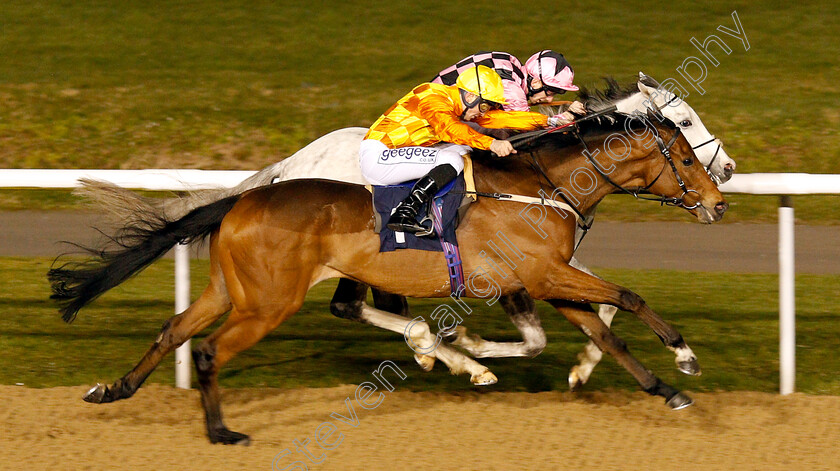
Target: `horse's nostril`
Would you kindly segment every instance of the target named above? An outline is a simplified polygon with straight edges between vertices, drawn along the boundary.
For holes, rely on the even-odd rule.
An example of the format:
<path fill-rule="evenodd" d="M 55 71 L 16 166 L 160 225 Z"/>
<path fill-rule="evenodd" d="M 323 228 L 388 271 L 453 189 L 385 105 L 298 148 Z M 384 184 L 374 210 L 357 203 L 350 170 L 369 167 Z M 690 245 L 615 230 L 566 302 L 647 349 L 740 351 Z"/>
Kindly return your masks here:
<path fill-rule="evenodd" d="M 734 170 L 734 165 L 731 163 L 727 163 L 724 167 L 724 174 L 729 177 L 733 174 Z"/>
<path fill-rule="evenodd" d="M 725 202 L 721 202 L 715 205 L 715 211 L 719 214 L 721 215 L 725 213 L 725 212 L 728 208 L 729 204 Z"/>

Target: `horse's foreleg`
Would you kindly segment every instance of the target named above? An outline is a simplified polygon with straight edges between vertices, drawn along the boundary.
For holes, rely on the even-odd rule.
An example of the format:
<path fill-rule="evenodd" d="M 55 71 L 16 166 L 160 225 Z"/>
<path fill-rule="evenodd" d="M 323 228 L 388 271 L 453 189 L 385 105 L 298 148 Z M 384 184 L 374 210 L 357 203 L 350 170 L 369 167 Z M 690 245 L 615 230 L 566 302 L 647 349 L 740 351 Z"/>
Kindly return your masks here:
<path fill-rule="evenodd" d="M 331 301 L 330 307 L 331 313 L 337 317 L 363 323 L 369 323 L 362 315 L 363 308 L 367 295 L 368 285 L 346 278 L 341 278 Z M 396 315 L 407 316 L 409 311 L 405 297 L 384 292 L 377 289 L 372 289 L 375 305 L 378 310 L 392 313 Z M 435 362 L 434 355 L 415 354 L 415 359 L 420 367 L 425 371 L 431 371 Z"/>
<path fill-rule="evenodd" d="M 588 381 L 595 367 L 602 359 L 603 353 L 593 341 L 589 340 L 582 351 L 576 356 L 580 363 L 572 367 L 570 371 L 568 380 L 570 389 L 574 391 L 578 389 Z M 598 316 L 608 328 L 618 310 L 615 306 L 606 304 L 599 304 Z"/>
<path fill-rule="evenodd" d="M 131 397 L 166 355 L 219 318 L 230 309 L 230 302 L 222 284 L 216 279 L 211 279 L 211 283 L 197 300 L 185 311 L 172 317 L 165 322 L 156 340 L 147 351 L 139 363 L 127 374 L 109 386 L 100 383 L 87 392 L 83 399 L 88 402 L 95 403 L 106 403 Z"/>
<path fill-rule="evenodd" d="M 680 409 L 691 405 L 692 401 L 688 396 L 669 385 L 664 383 L 630 354 L 624 341 L 613 333 L 600 319 L 588 304 L 583 304 L 571 301 L 554 299 L 549 301 L 554 307 L 593 341 L 602 351 L 606 351 L 634 377 L 643 389 L 650 394 L 664 397 L 667 405 L 674 409 Z"/>
<path fill-rule="evenodd" d="M 455 339 L 451 343 L 466 350 L 476 358 L 491 357 L 534 357 L 540 354 L 546 345 L 546 335 L 541 326 L 535 302 L 524 289 L 515 293 L 499 297 L 500 303 L 523 338 L 523 342 L 496 342 L 485 340 L 474 334 L 467 334 L 467 329 L 459 325 L 455 330 Z"/>
<path fill-rule="evenodd" d="M 687 374 L 700 375 L 700 369 L 697 359 L 693 352 L 686 344 L 683 338 L 675 328 L 666 322 L 650 308 L 640 296 L 628 289 L 600 279 L 567 265 L 553 277 L 550 286 L 533 287 L 538 292 L 543 288 L 545 292 L 538 298 L 571 299 L 581 302 L 604 304 L 609 304 L 626 311 L 634 313 L 638 318 L 653 330 L 665 346 L 676 354 L 676 362 L 679 370 Z"/>
<path fill-rule="evenodd" d="M 572 367 L 570 371 L 568 380 L 570 389 L 574 391 L 578 389 L 587 382 L 591 374 L 595 367 L 601 360 L 603 353 L 592 340 L 589 340 L 585 346 L 583 351 L 577 355 L 579 364 Z M 600 318 L 608 328 L 618 310 L 615 306 L 606 304 L 600 304 L 598 314 Z M 579 261 L 576 257 L 572 257 L 569 263 L 571 266 L 600 279 L 597 275 Z"/>
<path fill-rule="evenodd" d="M 409 345 L 415 353 L 415 359 L 423 368 L 425 359 L 430 357 L 440 359 L 450 370 L 454 374 L 469 373 L 471 377 L 471 382 L 476 385 L 487 385 L 497 383 L 497 378 L 489 369 L 466 356 L 452 347 L 438 336 L 432 335 L 429 327 L 426 322 L 408 319 L 404 317 L 379 310 L 363 303 L 360 316 L 364 322 L 404 335 Z"/>

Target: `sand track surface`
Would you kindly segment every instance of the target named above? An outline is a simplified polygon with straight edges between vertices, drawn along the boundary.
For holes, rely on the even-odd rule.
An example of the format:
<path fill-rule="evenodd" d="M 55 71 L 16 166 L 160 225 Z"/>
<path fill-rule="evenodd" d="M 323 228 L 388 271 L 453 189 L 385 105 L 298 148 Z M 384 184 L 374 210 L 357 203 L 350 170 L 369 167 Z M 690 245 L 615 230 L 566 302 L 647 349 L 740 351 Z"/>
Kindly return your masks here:
<path fill-rule="evenodd" d="M 41 389 L 0 385 L 0 425 L 0 469 L 41 470 L 236 470 L 303 469 L 292 466 L 297 459 L 313 470 L 431 470 L 680 469 L 754 469 L 817 470 L 840 469 L 840 397 L 799 395 L 785 396 L 751 392 L 693 394 L 695 406 L 681 411 L 670 411 L 661 400 L 640 392 L 526 393 L 481 392 L 462 394 L 388 392 L 377 408 L 366 411 L 354 400 L 355 385 L 323 389 L 267 389 L 223 390 L 223 406 L 228 427 L 252 436 L 250 447 L 211 445 L 206 441 L 198 391 L 178 390 L 168 386 L 152 385 L 143 388 L 131 399 L 104 405 L 86 404 L 81 399 L 86 387 L 64 387 Z M 327 451 L 315 444 L 316 429 L 327 421 L 338 429 L 322 443 L 334 445 Z M 349 418 L 348 397 L 358 420 L 354 426 L 331 417 L 332 411 Z M 297 451 L 295 442 L 306 441 L 316 464 Z M 291 453 L 275 461 L 276 456 L 288 448 Z"/>

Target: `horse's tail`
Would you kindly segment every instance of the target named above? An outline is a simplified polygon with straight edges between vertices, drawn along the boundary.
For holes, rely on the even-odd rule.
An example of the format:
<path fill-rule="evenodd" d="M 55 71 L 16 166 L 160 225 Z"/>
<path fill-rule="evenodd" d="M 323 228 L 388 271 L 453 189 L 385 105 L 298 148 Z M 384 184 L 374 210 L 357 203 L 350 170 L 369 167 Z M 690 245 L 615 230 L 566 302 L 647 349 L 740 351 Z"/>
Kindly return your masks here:
<path fill-rule="evenodd" d="M 281 170 L 280 163 L 266 167 L 234 187 L 193 191 L 183 196 L 168 198 L 145 197 L 135 192 L 105 181 L 90 179 L 80 179 L 82 186 L 74 192 L 91 200 L 113 220 L 122 225 L 135 225 L 140 222 L 137 215 L 158 214 L 169 220 L 176 220 L 185 216 L 192 210 L 232 196 L 239 195 L 251 189 L 270 184 L 272 180 Z"/>
<path fill-rule="evenodd" d="M 231 210 L 240 197 L 235 195 L 192 210 L 182 218 L 170 219 L 162 215 L 138 210 L 131 218 L 137 222 L 123 228 L 102 248 L 77 247 L 94 256 L 91 260 L 80 262 L 68 262 L 58 267 L 50 269 L 47 276 L 50 282 L 53 294 L 49 297 L 58 302 L 63 319 L 67 322 L 72 322 L 79 310 L 105 292 L 127 280 L 163 255 L 177 243 L 186 243 L 201 239 L 218 228 L 225 215 Z"/>

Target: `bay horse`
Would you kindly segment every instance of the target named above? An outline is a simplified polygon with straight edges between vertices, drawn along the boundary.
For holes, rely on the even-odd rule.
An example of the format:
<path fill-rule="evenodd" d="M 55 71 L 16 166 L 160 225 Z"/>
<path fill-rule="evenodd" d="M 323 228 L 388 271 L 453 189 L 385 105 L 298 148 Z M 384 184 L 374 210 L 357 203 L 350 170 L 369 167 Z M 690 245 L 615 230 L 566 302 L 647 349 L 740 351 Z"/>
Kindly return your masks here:
<path fill-rule="evenodd" d="M 358 165 L 358 147 L 368 128 L 355 127 L 337 130 L 319 138 L 284 160 L 263 169 L 234 188 L 202 191 L 176 198 L 145 198 L 132 191 L 104 182 L 88 181 L 82 193 L 94 199 L 110 213 L 117 213 L 117 219 L 124 223 L 134 215 L 150 212 L 160 212 L 170 219 L 180 218 L 196 207 L 278 181 L 305 178 L 317 178 L 365 184 Z M 602 91 L 580 90 L 579 99 L 591 110 L 615 106 L 620 113 L 629 114 L 652 105 L 659 109 L 664 116 L 676 124 L 715 183 L 728 181 L 735 168 L 735 163 L 724 150 L 720 141 L 709 132 L 696 112 L 683 100 L 677 101 L 652 78 L 640 72 L 638 82 L 623 88 L 611 79 L 607 79 L 608 88 Z M 501 357 L 533 357 L 541 353 L 547 341 L 535 304 L 525 290 L 499 297 L 500 303 L 523 338 L 521 342 L 498 342 L 488 341 L 475 334 L 468 334 L 465 327 L 459 326 L 444 339 L 465 350 L 476 358 Z M 330 308 L 335 315 L 357 321 L 363 320 L 344 308 L 347 304 L 365 301 L 368 289 L 346 278 L 340 281 Z M 569 384 L 573 391 L 586 383 L 603 353 L 590 340 L 578 357 L 581 362 L 570 369 Z M 374 305 L 379 309 L 412 318 L 406 299 L 373 289 Z M 688 369 L 695 354 L 689 349 L 680 351 L 675 360 L 681 371 L 688 374 L 699 374 L 699 370 Z M 598 314 L 608 327 L 618 310 L 614 305 L 599 305 Z M 434 365 L 434 356 L 417 354 L 415 358 L 424 370 L 429 371 Z M 470 378 L 480 385 L 494 383 L 495 379 L 488 374 Z M 576 268 L 595 275 L 574 256 L 569 263 Z M 576 233 L 578 240 L 584 236 L 579 227 Z M 594 207 L 585 216 L 594 218 Z M 557 110 L 551 108 L 549 115 L 557 114 Z"/>
<path fill-rule="evenodd" d="M 165 355 L 230 311 L 226 321 L 193 351 L 209 440 L 214 443 L 247 444 L 249 436 L 227 429 L 222 419 L 218 379 L 219 369 L 240 351 L 246 350 L 300 309 L 309 287 L 329 278 L 348 278 L 396 295 L 415 297 L 446 297 L 450 291 L 448 273 L 434 268 L 444 264 L 443 253 L 410 251 L 380 253 L 369 192 L 359 185 L 320 180 L 294 180 L 259 188 L 196 208 L 180 219 L 153 218 L 125 228 L 114 237 L 117 247 L 91 250 L 96 257 L 80 264 L 71 262 L 52 269 L 47 273 L 64 319 L 70 321 L 85 304 L 145 268 L 176 244 L 210 236 L 210 284 L 186 311 L 170 318 L 137 366 L 109 387 L 97 384 L 84 399 L 100 404 L 130 397 Z M 465 272 L 470 274 L 460 296 L 486 298 L 492 286 L 502 295 L 524 290 L 535 299 L 546 301 L 623 366 L 649 394 L 661 396 L 675 410 L 691 405 L 690 397 L 660 380 L 629 353 L 624 342 L 600 320 L 588 303 L 610 304 L 630 312 L 651 327 L 669 349 L 686 348 L 682 336 L 632 291 L 582 272 L 568 265 L 574 251 L 576 213 L 584 213 L 608 194 L 618 191 L 637 193 L 642 190 L 661 197 L 661 201 L 683 207 L 705 224 L 721 220 L 728 206 L 677 127 L 668 120 L 614 113 L 607 123 L 591 122 L 573 134 L 541 134 L 524 155 L 503 159 L 475 158 L 476 190 L 483 195 L 512 193 L 536 197 L 541 190 L 562 196 L 572 211 L 549 209 L 540 223 L 541 233 L 522 221 L 521 204 L 488 197 L 471 206 L 458 231 Z M 380 326 L 404 334 L 409 342 L 450 365 L 452 347 L 436 343 L 427 325 L 413 325 L 404 318 L 379 311 Z M 484 250 L 486 241 L 503 238 L 516 256 L 516 263 Z M 605 148 L 600 160 L 572 145 L 580 139 L 586 149 Z M 363 318 L 376 309 L 363 304 L 351 306 Z M 483 368 L 476 363 L 463 366 L 473 376 Z"/>

